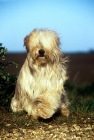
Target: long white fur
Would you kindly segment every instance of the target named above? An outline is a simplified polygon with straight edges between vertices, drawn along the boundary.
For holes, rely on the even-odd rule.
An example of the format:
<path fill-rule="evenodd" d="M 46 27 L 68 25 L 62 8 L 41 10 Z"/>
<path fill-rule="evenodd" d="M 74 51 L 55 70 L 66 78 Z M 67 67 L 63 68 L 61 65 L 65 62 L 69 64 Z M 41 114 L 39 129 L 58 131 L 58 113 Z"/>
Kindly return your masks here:
<path fill-rule="evenodd" d="M 27 57 L 20 71 L 16 86 L 14 98 L 13 96 L 11 103 L 11 107 L 14 112 L 24 110 L 29 114 L 27 115 L 32 115 L 34 118 L 41 117 L 45 119 L 50 118 L 59 108 L 68 110 L 67 108 L 69 104 L 66 95 L 64 88 L 64 84 L 67 78 L 66 72 L 66 68 L 64 65 L 65 61 L 66 60 L 62 58 L 62 54 L 59 48 L 59 43 L 60 45 L 59 39 L 57 35 L 54 31 L 46 30 L 33 30 L 30 34 L 28 40 L 25 44 L 28 51 Z M 46 59 L 42 58 L 37 58 L 39 49 L 44 49 L 45 51 L 45 56 L 47 53 L 47 58 L 49 61 L 47 59 L 47 64 L 45 66 L 41 66 L 41 63 L 46 63 Z M 66 97 L 64 97 L 64 102 L 62 102 L 61 97 L 62 95 Z"/>

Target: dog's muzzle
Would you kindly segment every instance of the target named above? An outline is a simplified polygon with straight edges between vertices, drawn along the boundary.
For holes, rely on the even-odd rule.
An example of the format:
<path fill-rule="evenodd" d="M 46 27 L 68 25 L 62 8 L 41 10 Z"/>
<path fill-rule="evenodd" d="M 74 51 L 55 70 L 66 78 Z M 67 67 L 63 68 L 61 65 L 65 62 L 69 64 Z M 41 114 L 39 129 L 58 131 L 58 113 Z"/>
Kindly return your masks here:
<path fill-rule="evenodd" d="M 42 49 L 41 49 L 37 52 L 39 53 L 39 57 L 44 57 L 45 51 Z"/>

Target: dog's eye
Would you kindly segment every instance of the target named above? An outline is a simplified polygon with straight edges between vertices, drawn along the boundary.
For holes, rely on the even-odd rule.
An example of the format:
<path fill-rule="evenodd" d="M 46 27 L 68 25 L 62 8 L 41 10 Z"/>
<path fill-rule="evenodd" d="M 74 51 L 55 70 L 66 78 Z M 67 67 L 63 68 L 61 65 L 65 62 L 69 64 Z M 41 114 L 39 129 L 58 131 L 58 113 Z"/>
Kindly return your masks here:
<path fill-rule="evenodd" d="M 44 55 L 45 51 L 42 49 L 39 50 L 39 54 L 42 58 Z"/>

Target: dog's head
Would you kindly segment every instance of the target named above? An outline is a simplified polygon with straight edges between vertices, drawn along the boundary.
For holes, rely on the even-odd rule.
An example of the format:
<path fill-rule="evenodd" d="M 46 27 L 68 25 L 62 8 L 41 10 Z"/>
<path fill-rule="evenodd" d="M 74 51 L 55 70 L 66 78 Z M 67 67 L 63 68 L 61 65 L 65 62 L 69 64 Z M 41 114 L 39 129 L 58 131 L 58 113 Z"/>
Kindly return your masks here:
<path fill-rule="evenodd" d="M 56 62 L 54 61 L 59 61 L 61 54 L 59 47 L 60 43 L 58 35 L 53 31 L 45 29 L 38 30 L 34 29 L 31 33 L 24 38 L 24 46 L 26 46 L 27 51 L 30 53 L 34 63 L 40 66 L 44 66 L 49 63 L 51 63 L 49 64 Z"/>

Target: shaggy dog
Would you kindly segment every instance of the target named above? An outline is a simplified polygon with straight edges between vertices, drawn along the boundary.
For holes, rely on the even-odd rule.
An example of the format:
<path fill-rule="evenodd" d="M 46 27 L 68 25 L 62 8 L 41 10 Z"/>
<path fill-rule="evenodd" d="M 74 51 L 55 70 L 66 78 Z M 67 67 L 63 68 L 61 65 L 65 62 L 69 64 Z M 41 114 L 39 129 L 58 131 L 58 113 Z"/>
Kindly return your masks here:
<path fill-rule="evenodd" d="M 68 106 L 69 104 L 64 88 L 64 84 L 67 78 L 65 64 L 66 60 L 63 56 L 59 48 L 60 44 L 59 38 L 57 34 L 53 31 L 45 29 L 41 29 L 41 30 L 34 29 L 30 34 L 26 36 L 24 40 L 24 44 L 26 47 L 28 54 L 27 52 L 27 57 L 20 71 L 16 86 L 15 91 L 14 97 L 12 98 L 11 105 L 13 112 L 24 110 L 35 119 L 37 119 L 40 117 L 45 119 L 49 118 L 59 109 L 63 115 L 68 116 L 69 114 Z"/>

